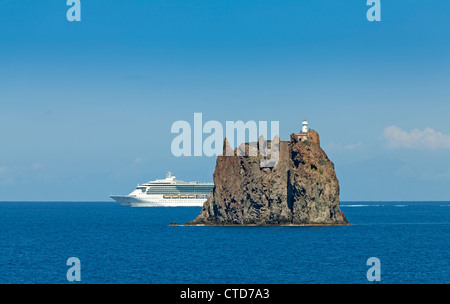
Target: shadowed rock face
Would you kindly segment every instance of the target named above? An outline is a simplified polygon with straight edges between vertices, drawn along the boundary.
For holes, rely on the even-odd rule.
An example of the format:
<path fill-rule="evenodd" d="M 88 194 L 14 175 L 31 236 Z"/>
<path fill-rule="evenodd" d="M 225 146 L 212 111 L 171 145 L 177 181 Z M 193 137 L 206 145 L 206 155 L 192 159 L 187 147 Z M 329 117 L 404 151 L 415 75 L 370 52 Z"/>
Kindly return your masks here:
<path fill-rule="evenodd" d="M 307 141 L 300 142 L 293 133 L 290 141 L 280 141 L 279 160 L 274 168 L 263 168 L 260 161 L 264 157 L 259 154 L 259 143 L 257 156 L 241 156 L 235 151 L 233 156 L 218 156 L 214 176 L 215 186 L 212 193 L 204 204 L 201 212 L 197 218 L 184 225 L 342 225 L 349 224 L 339 207 L 339 183 L 335 173 L 334 165 L 320 147 L 319 134 L 313 130 L 309 130 L 307 134 Z M 230 146 L 225 138 L 223 155 Z"/>

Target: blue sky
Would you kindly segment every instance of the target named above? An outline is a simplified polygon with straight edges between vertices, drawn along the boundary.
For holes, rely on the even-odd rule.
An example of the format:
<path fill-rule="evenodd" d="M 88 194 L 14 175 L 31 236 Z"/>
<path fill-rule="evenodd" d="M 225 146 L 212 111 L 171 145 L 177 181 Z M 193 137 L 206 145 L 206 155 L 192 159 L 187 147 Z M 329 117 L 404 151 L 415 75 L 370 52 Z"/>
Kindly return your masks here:
<path fill-rule="evenodd" d="M 281 139 L 288 139 L 290 133 L 298 131 L 302 120 L 307 117 L 311 127 L 320 133 L 322 146 L 335 165 L 341 188 L 341 200 L 450 200 L 450 38 L 450 2 L 434 0 L 382 1 L 382 22 L 368 22 L 366 0 L 226 1 L 123 1 L 81 0 L 81 22 L 68 22 L 66 1 L 1 0 L 0 9 L 0 200 L 109 200 L 108 194 L 127 194 L 139 183 L 162 177 L 170 169 L 177 177 L 188 180 L 211 181 L 216 158 L 206 157 L 177 158 L 171 155 L 170 144 L 175 135 L 170 133 L 172 123 L 178 120 L 193 121 L 194 112 L 202 112 L 204 121 L 280 121 Z"/>

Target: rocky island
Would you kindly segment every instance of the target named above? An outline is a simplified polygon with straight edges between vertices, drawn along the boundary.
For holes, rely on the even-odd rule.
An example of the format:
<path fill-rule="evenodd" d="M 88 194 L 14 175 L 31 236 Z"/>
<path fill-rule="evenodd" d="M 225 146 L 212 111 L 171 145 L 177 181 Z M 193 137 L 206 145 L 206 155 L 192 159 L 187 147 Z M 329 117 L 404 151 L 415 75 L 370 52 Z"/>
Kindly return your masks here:
<path fill-rule="evenodd" d="M 223 156 L 218 156 L 214 176 L 214 188 L 212 193 L 204 204 L 200 214 L 193 220 L 183 226 L 203 225 L 216 226 L 275 225 L 345 225 L 349 224 L 340 208 L 339 189 L 339 183 L 335 172 L 333 163 L 321 148 L 318 133 L 311 129 L 304 129 L 298 134 L 291 134 L 290 141 L 265 141 L 260 137 L 259 141 L 253 145 L 246 143 L 243 148 L 245 154 L 236 149 L 230 154 L 228 150 L 230 146 L 226 137 L 224 141 Z M 272 167 L 261 166 L 263 143 L 269 146 L 275 142 L 279 145 L 279 152 L 277 164 Z M 249 151 L 253 146 L 258 151 L 251 156 Z"/>

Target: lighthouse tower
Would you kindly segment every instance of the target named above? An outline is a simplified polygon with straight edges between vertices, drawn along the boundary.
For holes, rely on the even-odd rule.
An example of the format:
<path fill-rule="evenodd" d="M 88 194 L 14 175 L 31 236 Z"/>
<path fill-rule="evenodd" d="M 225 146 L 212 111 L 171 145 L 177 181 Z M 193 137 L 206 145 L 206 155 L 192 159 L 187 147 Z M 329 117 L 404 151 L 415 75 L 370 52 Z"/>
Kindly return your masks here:
<path fill-rule="evenodd" d="M 308 123 L 305 119 L 302 123 L 302 126 L 301 133 L 307 133 L 308 131 Z"/>
<path fill-rule="evenodd" d="M 299 133 L 294 135 L 297 139 L 299 141 L 304 141 L 308 140 L 308 122 L 305 120 L 303 120 L 302 125 L 302 127 Z"/>

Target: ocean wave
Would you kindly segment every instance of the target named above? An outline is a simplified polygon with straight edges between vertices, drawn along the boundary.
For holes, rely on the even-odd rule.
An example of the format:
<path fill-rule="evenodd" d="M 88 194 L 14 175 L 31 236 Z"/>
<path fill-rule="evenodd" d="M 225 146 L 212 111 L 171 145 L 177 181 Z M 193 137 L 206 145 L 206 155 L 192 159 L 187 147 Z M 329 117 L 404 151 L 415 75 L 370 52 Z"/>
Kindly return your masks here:
<path fill-rule="evenodd" d="M 340 207 L 377 207 L 381 205 L 367 205 L 357 204 L 355 205 L 340 205 Z"/>

